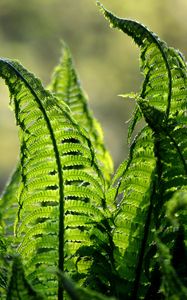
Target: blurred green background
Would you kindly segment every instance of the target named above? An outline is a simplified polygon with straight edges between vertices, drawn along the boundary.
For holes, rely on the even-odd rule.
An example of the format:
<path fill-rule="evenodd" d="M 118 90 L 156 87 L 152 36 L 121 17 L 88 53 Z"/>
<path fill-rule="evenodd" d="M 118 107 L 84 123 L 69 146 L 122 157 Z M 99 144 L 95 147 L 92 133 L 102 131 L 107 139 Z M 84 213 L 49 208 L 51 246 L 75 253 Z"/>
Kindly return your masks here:
<path fill-rule="evenodd" d="M 138 50 L 130 38 L 118 31 L 110 28 L 96 6 L 94 0 L 0 0 L 0 56 L 18 59 L 27 68 L 41 78 L 44 84 L 48 84 L 53 68 L 58 62 L 61 51 L 60 40 L 65 40 L 72 52 L 75 64 L 81 79 L 82 84 L 90 98 L 90 105 L 97 118 L 101 123 L 104 130 L 105 140 L 117 166 L 123 158 L 127 157 L 128 150 L 127 141 L 127 126 L 126 122 L 130 117 L 134 105 L 132 100 L 124 100 L 116 95 L 139 90 L 142 79 L 139 69 Z M 116 14 L 122 17 L 133 18 L 148 26 L 171 46 L 179 49 L 187 56 L 187 46 L 186 42 L 187 30 L 187 0 L 103 0 L 102 3 Z M 0 150 L 0 190 L 2 188 L 16 162 L 19 153 L 17 130 L 12 112 L 8 109 L 8 92 L 2 80 L 0 80 L 0 139 L 1 143 Z"/>

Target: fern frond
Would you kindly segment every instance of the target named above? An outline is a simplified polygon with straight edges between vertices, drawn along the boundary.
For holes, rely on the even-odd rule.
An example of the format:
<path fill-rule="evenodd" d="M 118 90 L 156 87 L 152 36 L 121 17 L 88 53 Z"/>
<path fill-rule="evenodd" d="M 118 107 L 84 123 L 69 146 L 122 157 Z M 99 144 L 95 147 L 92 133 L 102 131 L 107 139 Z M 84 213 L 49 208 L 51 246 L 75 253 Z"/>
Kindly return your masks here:
<path fill-rule="evenodd" d="M 7 243 L 2 233 L 2 228 L 0 224 L 0 299 L 4 300 L 6 296 L 6 292 L 8 277 L 8 269 L 6 261 L 7 249 Z"/>
<path fill-rule="evenodd" d="M 16 246 L 14 235 L 14 228 L 15 218 L 19 204 L 18 203 L 19 187 L 21 180 L 20 167 L 19 163 L 12 175 L 3 192 L 2 197 L 0 200 L 0 296 L 1 300 L 6 299 L 6 292 L 8 281 L 8 275 L 10 270 L 11 264 L 11 257 L 15 250 Z"/>
<path fill-rule="evenodd" d="M 90 244 L 89 232 L 96 220 L 105 218 L 103 209 L 106 205 L 104 193 L 104 179 L 96 160 L 94 151 L 86 130 L 79 126 L 72 117 L 69 109 L 63 101 L 59 101 L 42 87 L 41 82 L 15 61 L 0 59 L 0 74 L 5 80 L 9 88 L 12 98 L 12 106 L 14 107 L 16 119 L 20 129 L 21 155 L 21 182 L 18 202 L 19 206 L 17 217 L 16 233 L 19 244 L 18 251 L 22 256 L 27 275 L 32 279 L 32 283 L 38 290 L 42 289 L 48 299 L 56 299 L 58 282 L 52 275 L 45 272 L 45 265 L 58 266 L 61 271 L 68 269 L 70 273 L 80 272 L 84 269 L 86 275 L 87 262 L 82 263 L 81 270 L 77 270 L 75 253 L 80 246 Z M 71 226 L 71 215 L 77 215 L 77 219 L 85 226 Z M 58 298 L 62 299 L 62 287 L 58 285 Z M 41 258 L 40 263 L 36 258 L 38 254 Z M 54 256 L 54 252 L 59 254 Z M 87 213 L 92 210 L 91 214 Z"/>
<path fill-rule="evenodd" d="M 20 258 L 19 257 L 15 257 L 13 262 L 11 275 L 9 284 L 7 292 L 7 296 L 6 300 L 13 300 L 17 299 L 24 300 L 41 300 L 45 298 L 42 295 L 37 293 L 26 279 L 22 263 Z"/>
<path fill-rule="evenodd" d="M 165 117 L 166 121 L 170 117 L 175 116 L 178 121 L 182 121 L 186 123 L 186 116 L 184 112 L 186 108 L 186 93 L 187 89 L 186 68 L 186 64 L 183 57 L 179 51 L 167 46 L 167 44 L 159 39 L 156 35 L 149 30 L 143 25 L 132 20 L 118 18 L 102 7 L 101 8 L 105 16 L 110 22 L 113 27 L 116 27 L 133 38 L 136 44 L 140 47 L 141 55 L 141 69 L 145 78 L 141 92 L 139 96 L 148 101 L 150 105 L 163 112 L 165 112 Z"/>
<path fill-rule="evenodd" d="M 187 130 L 185 124 L 179 122 L 178 118 L 173 116 L 169 118 L 165 122 L 165 114 L 150 106 L 145 100 L 141 100 L 140 105 L 143 112 L 146 120 L 155 133 L 156 142 L 155 147 L 155 154 L 157 158 L 159 166 L 159 186 L 160 207 L 168 201 L 171 197 L 174 192 L 181 189 L 185 189 L 187 185 L 187 165 L 186 161 L 187 153 L 187 145 L 185 141 L 186 140 Z"/>
<path fill-rule="evenodd" d="M 101 9 L 104 15 L 109 21 L 112 26 L 122 31 L 133 38 L 136 44 L 140 47 L 141 53 L 141 68 L 145 77 L 141 93 L 140 94 L 141 98 L 149 98 L 150 105 L 154 105 L 156 108 L 166 112 L 168 114 L 169 109 L 171 100 L 172 88 L 172 76 L 167 55 L 167 45 L 157 37 L 154 33 L 149 30 L 143 25 L 135 21 L 128 19 L 121 19 L 115 16 L 111 13 L 101 6 Z"/>
<path fill-rule="evenodd" d="M 18 164 L 10 180 L 4 190 L 0 201 L 0 212 L 1 210 L 0 217 L 0 222 L 2 223 L 3 227 L 4 234 L 7 238 L 8 237 L 12 238 L 14 234 L 14 228 L 15 216 L 17 212 L 18 207 L 18 203 L 19 187 L 21 180 L 20 168 L 20 164 Z"/>
<path fill-rule="evenodd" d="M 186 226 L 186 222 L 182 221 L 181 218 L 182 216 L 183 218 L 183 213 L 187 208 L 187 190 L 182 190 L 175 192 L 171 199 L 167 202 L 166 209 L 166 215 L 168 219 L 169 219 L 173 226 L 178 227 L 176 226 L 180 226 L 180 224 L 184 224 L 182 225 Z M 187 247 L 187 244 L 186 245 Z"/>
<path fill-rule="evenodd" d="M 155 176 L 156 160 L 154 156 L 154 142 L 151 129 L 146 126 L 135 139 L 131 147 L 129 158 L 126 163 L 123 164 L 121 170 L 113 183 L 116 190 L 117 202 L 118 209 L 116 211 L 114 219 L 115 227 L 113 231 L 113 239 L 116 249 L 114 252 L 114 257 L 118 275 L 123 282 L 126 288 L 117 290 L 118 297 L 124 297 L 127 299 L 136 299 L 138 294 L 141 299 L 141 295 L 144 295 L 147 288 L 148 280 L 145 275 L 144 271 L 145 255 L 151 241 L 149 235 L 152 228 L 151 218 L 153 211 L 153 195 L 155 188 Z"/>
<path fill-rule="evenodd" d="M 160 292 L 165 296 L 164 299 L 169 299 L 173 300 L 176 299 L 186 299 L 187 297 L 187 288 L 183 284 L 180 279 L 174 268 L 172 264 L 172 257 L 167 246 L 162 243 L 158 240 L 157 241 L 159 257 L 159 261 L 161 266 L 162 278 L 162 282 Z"/>
<path fill-rule="evenodd" d="M 88 101 L 87 97 L 81 87 L 79 79 L 74 68 L 70 51 L 68 47 L 63 42 L 63 53 L 61 58 L 60 63 L 55 69 L 51 85 L 51 90 L 57 97 L 61 101 L 65 101 L 71 110 L 72 115 L 79 125 L 83 127 L 88 133 L 93 145 L 99 163 L 104 175 L 106 182 L 109 183 L 111 175 L 113 172 L 113 165 L 112 160 L 109 153 L 105 148 L 103 141 L 103 135 L 102 130 L 98 121 L 94 118 L 92 113 L 88 106 Z"/>
<path fill-rule="evenodd" d="M 187 290 L 186 286 L 187 282 L 186 270 L 187 258 L 187 217 L 187 190 L 175 192 L 172 197 L 167 203 L 166 208 L 166 215 L 171 225 L 169 229 L 173 231 L 173 236 L 175 239 L 173 247 L 169 249 L 169 248 L 163 240 L 161 232 L 158 231 L 157 241 L 158 249 L 158 259 L 161 269 L 162 278 L 161 289 L 162 294 L 168 299 L 185 299 L 187 296 Z"/>
<path fill-rule="evenodd" d="M 70 297 L 71 300 L 86 300 L 90 298 L 90 299 L 95 300 L 115 300 L 115 298 L 111 297 L 104 296 L 104 295 L 90 289 L 86 288 L 82 288 L 78 286 L 66 275 L 65 275 L 61 273 L 59 275 L 62 281 L 64 288 L 68 293 Z"/>
<path fill-rule="evenodd" d="M 112 26 L 116 27 L 124 32 L 133 38 L 140 48 L 141 56 L 142 70 L 145 78 L 141 92 L 138 98 L 138 103 L 142 103 L 141 98 L 150 106 L 157 110 L 161 111 L 163 114 L 163 120 L 165 123 L 165 127 L 169 126 L 172 118 L 174 118 L 173 123 L 176 122 L 175 127 L 178 135 L 180 127 L 182 129 L 183 135 L 185 135 L 186 117 L 186 101 L 187 81 L 186 64 L 181 54 L 174 49 L 167 46 L 167 44 L 162 41 L 153 33 L 144 26 L 134 21 L 126 19 L 121 19 L 113 15 L 108 11 L 102 8 L 104 15 L 111 22 Z M 153 116 L 153 112 L 151 117 L 147 115 L 147 120 L 149 125 Z M 156 117 L 152 123 L 156 124 Z M 183 154 L 185 150 L 183 146 Z M 180 141 L 181 137 L 179 137 Z"/>
<path fill-rule="evenodd" d="M 119 29 L 133 38 L 136 44 L 140 47 L 141 55 L 141 69 L 145 77 L 141 91 L 137 99 L 139 107 L 136 111 L 140 109 L 146 121 L 153 132 L 154 138 L 151 138 L 151 143 L 155 145 L 152 147 L 153 155 L 157 162 L 156 167 L 155 202 L 152 212 L 153 220 L 155 228 L 159 228 L 160 232 L 165 228 L 166 232 L 163 232 L 162 238 L 168 236 L 167 232 L 169 229 L 166 221 L 164 217 L 166 212 L 165 205 L 176 190 L 185 190 L 187 185 L 186 142 L 186 126 L 187 122 L 186 113 L 187 78 L 186 65 L 184 59 L 180 53 L 174 49 L 169 47 L 154 34 L 143 25 L 131 20 L 118 18 L 101 6 L 101 10 L 112 26 Z M 141 192 L 146 192 L 140 188 L 141 176 L 147 172 L 145 163 L 145 167 L 138 173 L 138 165 L 132 172 L 125 174 L 118 187 L 119 192 L 125 189 L 128 197 L 133 191 L 132 186 L 138 194 L 131 198 L 131 204 L 141 198 Z M 124 218 L 132 218 L 133 210 L 126 205 L 124 209 Z M 136 114 L 131 124 L 130 133 L 132 132 L 137 118 Z M 146 154 L 146 149 L 150 149 L 147 144 L 142 150 L 142 156 Z M 172 248 L 174 236 L 166 243 Z M 126 230 L 124 230 L 124 241 L 126 239 L 128 244 L 128 239 L 125 235 Z M 136 300 L 138 292 L 131 297 Z M 121 247 L 125 244 L 121 238 Z M 142 220 L 144 217 L 143 211 L 141 212 Z M 130 226 L 132 222 L 126 222 Z M 129 262 L 133 263 L 133 259 Z M 132 274 L 132 282 L 133 280 L 133 272 Z"/>
<path fill-rule="evenodd" d="M 178 277 L 185 286 L 187 285 L 187 277 L 186 273 L 187 257 L 187 190 L 182 190 L 174 193 L 171 199 L 167 202 L 166 209 L 166 216 L 170 222 L 172 228 L 175 233 L 175 238 L 173 247 L 171 249 L 172 260 L 172 264 L 178 276 Z"/>

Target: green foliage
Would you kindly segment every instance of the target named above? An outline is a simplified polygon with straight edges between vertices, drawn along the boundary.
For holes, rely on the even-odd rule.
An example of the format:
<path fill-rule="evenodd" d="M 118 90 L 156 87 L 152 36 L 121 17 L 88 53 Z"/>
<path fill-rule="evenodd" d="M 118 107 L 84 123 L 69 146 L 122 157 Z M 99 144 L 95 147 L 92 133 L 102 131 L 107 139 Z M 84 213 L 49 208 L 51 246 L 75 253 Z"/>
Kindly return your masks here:
<path fill-rule="evenodd" d="M 13 261 L 12 268 L 11 276 L 7 292 L 7 300 L 22 299 L 22 300 L 26 299 L 33 300 L 40 300 L 45 299 L 35 291 L 30 285 L 25 277 L 23 266 L 21 261 L 19 257 L 15 257 Z"/>
<path fill-rule="evenodd" d="M 11 98 L 11 103 L 19 129 L 20 145 L 20 162 L 4 192 L 0 204 L 1 208 L 0 257 L 1 266 L 0 291 L 2 299 L 71 299 L 75 300 L 92 299 L 125 299 L 130 300 L 147 299 L 187 299 L 187 166 L 186 162 L 187 148 L 186 141 L 187 127 L 186 104 L 187 78 L 186 65 L 183 57 L 179 52 L 169 47 L 144 26 L 134 21 L 118 18 L 100 6 L 101 10 L 112 26 L 116 27 L 132 37 L 140 48 L 141 56 L 141 69 L 145 77 L 140 93 L 135 95 L 136 107 L 129 128 L 129 141 L 138 121 L 143 118 L 147 122 L 131 143 L 128 159 L 121 164 L 112 178 L 112 164 L 110 156 L 104 145 L 101 127 L 88 107 L 86 97 L 74 68 L 70 52 L 66 45 L 63 45 L 63 53 L 59 65 L 55 70 L 49 90 L 45 89 L 37 78 L 16 61 L 0 58 L 0 75 L 9 87 Z"/>
<path fill-rule="evenodd" d="M 59 66 L 55 70 L 51 86 L 51 91 L 58 97 L 59 101 L 64 101 L 68 106 L 71 110 L 73 117 L 81 127 L 85 128 L 88 133 L 93 146 L 100 166 L 105 179 L 105 183 L 110 182 L 110 178 L 113 171 L 113 163 L 110 156 L 103 143 L 103 135 L 102 130 L 99 123 L 93 116 L 87 104 L 87 97 L 81 87 L 79 79 L 73 66 L 71 55 L 69 50 L 67 46 L 63 43 L 63 52 L 61 60 Z"/>

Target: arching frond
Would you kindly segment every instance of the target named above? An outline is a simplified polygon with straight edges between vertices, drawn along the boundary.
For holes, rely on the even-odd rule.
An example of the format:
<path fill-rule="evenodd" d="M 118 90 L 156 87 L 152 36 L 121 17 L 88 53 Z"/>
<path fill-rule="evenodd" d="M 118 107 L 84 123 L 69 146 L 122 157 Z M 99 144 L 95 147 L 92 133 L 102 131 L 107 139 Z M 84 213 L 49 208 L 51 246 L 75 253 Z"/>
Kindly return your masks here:
<path fill-rule="evenodd" d="M 152 154 L 156 163 L 156 178 L 154 190 L 154 205 L 152 204 L 152 211 L 150 219 L 150 230 L 153 225 L 154 230 L 159 228 L 159 232 L 163 231 L 162 237 L 168 237 L 167 231 L 170 229 L 166 226 L 165 213 L 166 215 L 165 206 L 175 191 L 186 189 L 187 184 L 186 145 L 186 102 L 187 79 L 186 65 L 184 59 L 180 53 L 174 49 L 169 47 L 153 33 L 143 25 L 133 20 L 118 18 L 101 6 L 101 10 L 112 26 L 117 28 L 132 37 L 136 44 L 140 47 L 141 57 L 141 69 L 145 78 L 142 87 L 140 94 L 136 97 L 137 103 L 136 112 L 130 126 L 130 136 L 138 119 L 140 119 L 140 110 L 153 134 L 151 139 L 152 147 Z M 135 172 L 129 168 L 129 174 L 125 172 L 129 167 L 128 163 L 119 185 L 118 186 L 118 193 L 124 191 L 124 195 L 127 195 L 127 200 L 132 193 L 130 204 L 126 201 L 124 207 L 124 219 L 130 215 L 130 222 L 120 221 L 122 225 L 121 233 L 124 229 L 124 237 L 121 244 L 124 248 L 124 241 L 126 237 L 128 246 L 129 239 L 124 228 L 129 223 L 131 226 L 134 213 L 131 207 L 141 196 L 141 190 L 140 185 L 141 179 L 148 171 L 146 160 L 144 164 L 145 169 L 138 172 L 140 163 L 135 168 Z M 136 291 L 128 295 L 134 299 L 140 299 L 146 295 Z M 129 256 L 124 255 L 125 261 L 121 263 L 125 271 L 130 270 L 124 266 L 128 263 L 134 264 L 133 260 L 129 260 Z M 140 291 L 143 280 L 139 275 L 139 282 L 135 279 L 136 284 L 133 287 Z M 142 155 L 147 157 L 146 152 L 151 148 L 146 145 L 142 149 Z M 174 235 L 167 242 L 168 246 L 172 247 L 175 238 Z M 135 190 L 140 193 L 134 197 L 133 190 L 133 184 L 137 184 Z M 140 219 L 145 221 L 143 212 L 141 207 Z M 138 240 L 136 240 L 135 253 L 137 253 L 138 245 Z M 134 279 L 135 273 L 132 273 L 130 284 Z M 151 192 L 146 199 L 151 202 Z M 126 251 L 130 250 L 131 257 L 132 255 L 132 250 L 129 245 Z M 139 273 L 143 273 L 143 264 L 138 266 L 142 269 Z M 130 271 L 124 278 L 130 278 Z M 143 194 L 147 196 L 146 190 L 142 190 Z M 145 235 L 147 225 L 145 226 L 143 235 Z M 137 239 L 141 237 L 140 231 Z M 134 153 L 139 153 L 137 148 Z M 119 225 L 116 223 L 117 231 Z M 146 179 L 144 179 L 144 184 L 146 184 Z M 134 255 L 136 261 L 138 257 Z M 135 150 L 131 148 L 131 152 Z M 139 262 L 141 256 L 139 255 Z"/>
<path fill-rule="evenodd" d="M 107 183 L 109 183 L 111 175 L 113 172 L 113 165 L 112 160 L 109 153 L 106 149 L 103 140 L 103 135 L 101 127 L 98 121 L 94 118 L 92 113 L 88 106 L 88 100 L 86 95 L 82 88 L 81 89 L 80 81 L 74 68 L 70 51 L 67 46 L 63 43 L 63 54 L 59 65 L 56 67 L 51 85 L 51 90 L 57 97 L 60 101 L 64 101 L 69 107 L 71 109 L 72 115 L 78 123 L 81 126 L 87 131 L 91 140 L 100 166 L 102 170 Z"/>
<path fill-rule="evenodd" d="M 18 251 L 22 256 L 28 277 L 37 289 L 45 292 L 48 299 L 55 299 L 57 292 L 57 281 L 52 274 L 44 274 L 46 265 L 58 266 L 61 271 L 68 269 L 69 273 L 74 272 L 86 273 L 86 269 L 90 262 L 82 261 L 81 268 L 77 270 L 75 264 L 77 258 L 72 258 L 80 246 L 91 244 L 89 232 L 95 222 L 104 218 L 103 209 L 106 205 L 104 193 L 104 179 L 96 161 L 91 142 L 86 131 L 78 125 L 72 117 L 69 109 L 63 101 L 60 102 L 42 87 L 41 82 L 15 61 L 0 59 L 0 74 L 5 80 L 10 90 L 17 123 L 20 128 L 21 154 L 21 181 L 18 201 L 19 205 L 17 216 L 16 232 L 19 243 Z M 61 285 L 58 289 L 59 300 L 63 293 Z M 74 223 L 72 223 L 72 216 L 75 216 Z"/>

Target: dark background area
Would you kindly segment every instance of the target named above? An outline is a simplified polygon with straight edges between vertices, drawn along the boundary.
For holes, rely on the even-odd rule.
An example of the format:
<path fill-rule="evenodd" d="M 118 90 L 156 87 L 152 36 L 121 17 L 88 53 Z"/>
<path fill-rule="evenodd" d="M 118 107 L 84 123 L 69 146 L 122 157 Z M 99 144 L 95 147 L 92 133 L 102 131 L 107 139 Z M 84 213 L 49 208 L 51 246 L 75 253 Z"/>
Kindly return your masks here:
<path fill-rule="evenodd" d="M 91 107 L 104 130 L 105 140 L 117 166 L 128 155 L 127 134 L 127 121 L 132 113 L 134 104 L 132 100 L 119 98 L 119 94 L 138 91 L 141 85 L 142 77 L 139 70 L 139 53 L 137 48 L 130 38 L 118 31 L 110 28 L 96 6 L 94 0 L 27 0 L 23 1 L 17 0 L 0 0 L 0 56 L 18 59 L 21 63 L 43 81 L 45 86 L 49 83 L 51 74 L 54 67 L 58 62 L 61 51 L 61 43 L 62 39 L 69 45 L 83 86 L 89 97 Z M 110 10 L 121 17 L 135 19 L 147 26 L 169 44 L 187 55 L 187 46 L 186 42 L 187 30 L 187 0 L 103 0 L 102 3 Z M 0 80 L 0 188 L 2 189 L 17 160 L 19 150 L 17 132 L 13 114 L 8 108 L 8 92 L 2 80 Z"/>

